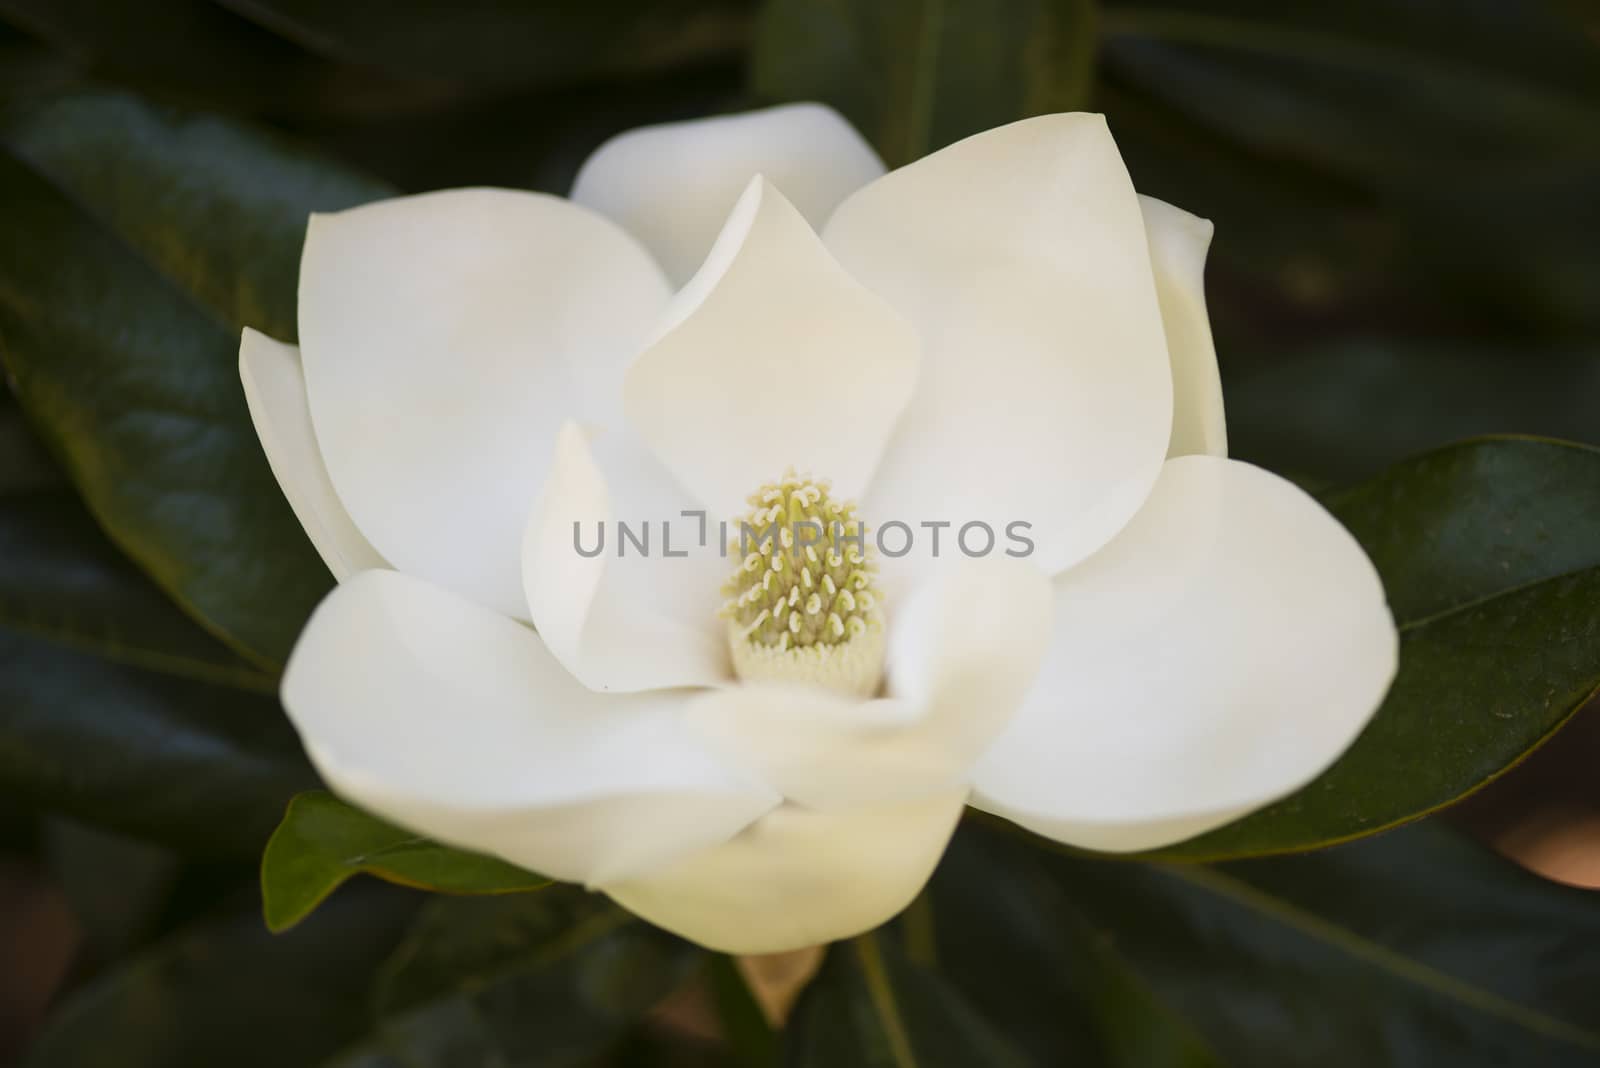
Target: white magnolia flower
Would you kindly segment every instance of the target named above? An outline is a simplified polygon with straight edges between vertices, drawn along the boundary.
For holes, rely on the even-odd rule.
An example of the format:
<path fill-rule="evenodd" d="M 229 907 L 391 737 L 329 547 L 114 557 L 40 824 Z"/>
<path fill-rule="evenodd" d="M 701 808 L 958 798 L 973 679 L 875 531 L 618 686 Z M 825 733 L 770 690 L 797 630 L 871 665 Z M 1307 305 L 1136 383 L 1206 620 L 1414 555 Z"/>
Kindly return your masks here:
<path fill-rule="evenodd" d="M 1223 408 L 1201 284 L 1211 224 L 1135 192 L 1102 118 L 1075 114 L 1031 119 L 975 136 L 891 174 L 835 112 L 808 105 L 633 131 L 602 146 L 583 167 L 570 198 L 479 188 L 406 197 L 312 218 L 301 263 L 299 350 L 246 330 L 240 363 L 254 421 L 285 494 L 341 584 L 311 618 L 288 667 L 282 696 L 313 760 L 338 794 L 415 831 L 601 890 L 637 914 L 710 947 L 736 952 L 774 951 L 842 937 L 881 924 L 920 891 L 968 803 L 1075 846 L 1123 851 L 1163 845 L 1225 823 L 1305 784 L 1349 745 L 1381 699 L 1396 665 L 1396 635 L 1375 570 L 1343 528 L 1290 482 L 1225 457 Z M 751 498 L 788 516 L 859 516 L 869 531 L 903 521 L 917 538 L 903 558 L 830 541 L 816 561 L 758 552 L 751 562 L 691 543 L 696 508 L 716 521 L 746 514 Z M 960 552 L 957 529 L 973 521 L 1025 530 L 1031 554 Z M 576 552 L 615 520 L 656 526 L 652 555 Z M 675 554 L 663 556 L 660 524 L 670 519 Z"/>

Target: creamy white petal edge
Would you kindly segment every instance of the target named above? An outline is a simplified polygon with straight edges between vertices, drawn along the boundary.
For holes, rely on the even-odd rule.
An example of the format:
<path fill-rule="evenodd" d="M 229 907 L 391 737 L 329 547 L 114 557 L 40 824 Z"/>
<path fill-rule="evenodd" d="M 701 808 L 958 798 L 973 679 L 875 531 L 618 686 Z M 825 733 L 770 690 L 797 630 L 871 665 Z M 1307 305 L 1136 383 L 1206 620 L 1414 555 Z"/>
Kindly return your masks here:
<path fill-rule="evenodd" d="M 843 197 L 885 173 L 882 162 L 857 131 L 830 107 L 806 102 L 734 115 L 645 127 L 625 132 L 602 144 L 582 165 L 571 193 L 572 200 L 610 216 L 645 243 L 675 285 L 682 285 L 701 264 L 736 200 L 754 175 L 762 173 L 783 190 L 813 227 L 820 227 Z"/>
<path fill-rule="evenodd" d="M 1056 580 L 1056 621 L 1044 669 L 1022 709 L 977 767 L 973 804 L 1057 840 L 1092 849 L 1129 851 L 1165 845 L 1227 822 L 1304 786 L 1345 751 L 1376 711 L 1396 670 L 1398 637 L 1378 575 L 1354 538 L 1308 495 L 1287 481 L 1243 462 L 1191 455 L 1167 462 L 1146 506 L 1104 550 Z"/>
<path fill-rule="evenodd" d="M 625 877 L 725 842 L 780 801 L 775 793 L 719 762 L 682 724 L 682 692 L 619 696 L 597 694 L 583 687 L 547 652 L 530 628 L 408 575 L 368 570 L 335 589 L 315 612 L 288 662 L 282 699 L 316 766 L 335 793 L 406 828 L 456 846 L 482 851 L 561 880 L 595 883 Z"/>
<path fill-rule="evenodd" d="M 1174 407 L 1168 457 L 1195 454 L 1227 456 L 1227 442 L 1222 388 L 1205 299 L 1204 268 L 1214 230 L 1213 223 L 1155 198 L 1139 196 L 1172 370 Z"/>
<path fill-rule="evenodd" d="M 702 268 L 677 295 L 658 326 L 655 339 L 629 367 L 623 389 L 627 421 L 674 475 L 719 518 L 736 519 L 747 509 L 746 497 L 790 468 L 832 482 L 837 498 L 852 498 L 864 487 L 916 382 L 920 345 L 909 323 L 837 265 L 807 222 L 772 184 L 757 176 L 741 196 Z"/>
<path fill-rule="evenodd" d="M 753 685 L 702 695 L 691 702 L 687 720 L 732 762 L 756 771 L 788 799 L 818 810 L 942 793 L 967 780 L 971 767 L 1005 726 L 1032 684 L 1049 641 L 1053 591 L 1047 575 L 1018 561 L 984 560 L 957 563 L 938 572 L 901 605 L 892 606 L 886 698 L 862 701 L 807 688 Z"/>
<path fill-rule="evenodd" d="M 520 575 L 521 538 L 561 423 L 572 416 L 615 421 L 621 369 L 668 300 L 667 284 L 645 250 L 608 219 L 558 198 L 508 190 L 465 189 L 393 199 L 311 219 L 301 265 L 299 304 L 301 348 L 311 415 L 333 486 L 359 528 L 390 563 L 511 615 L 527 615 Z"/>
<path fill-rule="evenodd" d="M 869 522 L 987 521 L 999 533 L 1011 522 L 1032 522 L 1036 564 L 1054 573 L 1081 559 L 1107 542 L 1140 507 L 1165 457 L 1172 417 L 1172 379 L 1139 203 L 1105 121 L 1098 115 L 1068 114 L 1029 119 L 973 136 L 892 173 L 855 193 L 840 206 L 824 230 L 825 243 L 847 270 L 915 323 L 925 346 L 921 379 L 862 506 Z M 931 539 L 922 537 L 908 563 L 925 556 Z"/>
<path fill-rule="evenodd" d="M 733 564 L 719 555 L 714 522 L 682 514 L 697 505 L 640 445 L 625 434 L 599 432 L 593 439 L 571 422 L 559 434 L 556 460 L 530 520 L 524 544 L 523 576 L 532 619 L 547 647 L 582 683 L 595 690 L 619 692 L 678 686 L 715 686 L 732 682 L 724 623 L 717 616 L 722 600 L 720 587 Z M 638 539 L 625 541 L 619 521 Z"/>
<path fill-rule="evenodd" d="M 315 438 L 308 407 L 298 347 L 276 341 L 246 327 L 240 342 L 240 376 L 250 414 L 270 467 L 293 511 L 337 582 L 365 569 L 387 567 L 387 563 L 355 526 L 333 488 Z"/>
<path fill-rule="evenodd" d="M 779 952 L 850 937 L 883 924 L 907 906 L 930 878 L 964 808 L 967 791 L 963 788 L 928 797 L 820 812 L 789 804 L 773 811 L 727 843 L 686 857 L 646 876 L 599 887 L 622 906 L 653 923 L 715 950 L 731 953 Z"/>

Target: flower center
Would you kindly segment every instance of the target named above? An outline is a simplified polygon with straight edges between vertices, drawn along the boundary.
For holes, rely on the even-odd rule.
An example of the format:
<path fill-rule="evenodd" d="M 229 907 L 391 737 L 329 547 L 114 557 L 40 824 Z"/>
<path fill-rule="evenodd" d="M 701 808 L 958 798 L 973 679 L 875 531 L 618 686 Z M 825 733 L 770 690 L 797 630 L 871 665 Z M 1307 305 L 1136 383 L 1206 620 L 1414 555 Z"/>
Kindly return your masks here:
<path fill-rule="evenodd" d="M 742 563 L 722 589 L 727 599 L 721 613 L 726 620 L 735 673 L 744 680 L 803 683 L 867 697 L 878 690 L 886 648 L 883 602 L 874 580 L 876 570 L 865 529 L 852 503 L 831 500 L 828 482 L 797 476 L 791 470 L 779 481 L 767 484 L 747 499 L 752 509 L 730 535 L 732 552 Z"/>

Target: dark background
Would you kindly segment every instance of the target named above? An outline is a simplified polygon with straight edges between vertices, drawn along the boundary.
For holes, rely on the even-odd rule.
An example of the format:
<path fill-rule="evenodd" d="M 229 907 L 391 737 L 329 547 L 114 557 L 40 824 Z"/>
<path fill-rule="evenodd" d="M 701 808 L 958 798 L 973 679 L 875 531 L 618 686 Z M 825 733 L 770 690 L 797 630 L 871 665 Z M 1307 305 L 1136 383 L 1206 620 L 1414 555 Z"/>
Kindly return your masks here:
<path fill-rule="evenodd" d="M 1514 432 L 1600 443 L 1600 5 L 1586 0 L 1403 0 L 1048 3 L 1044 0 L 940 4 L 938 100 L 925 132 L 908 133 L 896 110 L 934 0 L 863 3 L 728 0 L 322 3 L 311 0 L 0 0 L 0 140 L 38 142 L 68 128 L 73 100 L 110 91 L 184 121 L 214 116 L 241 121 L 405 192 L 484 183 L 564 193 L 581 159 L 608 135 L 640 124 L 819 96 L 846 111 L 894 165 L 983 127 L 1044 110 L 1103 110 L 1139 188 L 1216 221 L 1207 288 L 1226 393 L 1231 451 L 1319 489 L 1368 476 L 1395 460 L 1472 434 Z M 193 733 L 186 719 L 157 718 L 132 741 L 90 700 L 49 724 L 87 748 L 49 769 L 50 788 L 0 798 L 0 1064 L 21 1056 L 53 1010 L 51 1038 L 32 1064 L 318 1064 L 349 1045 L 352 1065 L 399 1065 L 379 1043 L 358 1047 L 376 1004 L 393 1046 L 428 1050 L 416 1064 L 715 1063 L 715 972 L 638 1030 L 632 1022 L 689 974 L 668 947 L 623 939 L 567 970 L 535 977 L 516 1004 L 547 999 L 546 1014 L 500 1007 L 538 1032 L 523 1048 L 463 1046 L 451 1022 L 383 1014 L 409 1001 L 393 955 L 420 896 L 374 884 L 353 887 L 297 934 L 273 941 L 255 914 L 254 858 L 283 797 L 312 781 L 286 731 L 256 725 Z M 1597 716 L 1593 707 L 1526 766 L 1451 814 L 1458 824 L 1564 880 L 1600 886 Z M 209 776 L 257 791 L 244 801 L 209 785 L 187 796 L 189 806 L 238 803 L 231 832 L 147 833 L 159 820 L 117 814 L 117 788 L 137 798 L 144 774 Z M 98 693 L 95 671 L 12 625 L 0 627 L 0 668 Z M 56 464 L 0 395 L 0 470 L 10 486 L 59 486 Z M 1104 1063 L 1206 1063 L 1177 1045 Z M 30 204 L 0 203 L 9 242 L 28 232 Z M 458 921 L 492 944 L 505 918 L 482 912 Z M 88 527 L 82 551 L 112 569 L 125 565 Z M 1280 947 L 1259 957 L 1259 968 L 1317 969 Z M 1292 1026 L 1241 1061 L 1276 1064 Z M 163 702 L 164 694 L 119 676 L 126 702 Z M 24 768 L 33 754 L 0 740 L 0 768 Z M 607 994 L 576 1009 L 563 998 L 597 983 Z M 198 773 L 218 746 L 244 761 Z M 1358 1063 L 1354 1060 L 1304 1051 L 1294 1063 Z M 1547 939 L 1529 950 L 1540 962 L 1563 951 Z M 86 783 L 105 783 L 93 804 L 80 801 Z M 830 1064 L 825 1043 L 799 1056 Z M 952 866 L 986 847 L 968 841 Z M 395 980 L 374 996 L 374 974 Z"/>

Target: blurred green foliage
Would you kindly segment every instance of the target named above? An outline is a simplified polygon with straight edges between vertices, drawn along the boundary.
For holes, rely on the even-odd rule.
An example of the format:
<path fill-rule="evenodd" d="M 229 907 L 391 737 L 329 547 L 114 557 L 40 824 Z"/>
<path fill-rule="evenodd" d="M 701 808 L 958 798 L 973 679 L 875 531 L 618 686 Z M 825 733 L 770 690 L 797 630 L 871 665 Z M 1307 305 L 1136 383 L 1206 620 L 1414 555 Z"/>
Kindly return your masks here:
<path fill-rule="evenodd" d="M 1434 822 L 1309 855 L 1175 865 L 1309 848 L 1417 816 L 1491 779 L 1557 728 L 1600 683 L 1600 453 L 1541 440 L 1455 440 L 1504 432 L 1600 441 L 1600 9 L 1590 0 L 1353 0 L 1337 4 L 1228 0 L 496 0 L 317 3 L 307 0 L 0 0 L 0 353 L 13 395 L 0 393 L 0 777 L 7 845 L 56 870 L 99 947 L 29 1056 L 33 1066 L 790 1064 L 799 1065 L 1579 1065 L 1600 1063 L 1600 902 L 1520 873 Z M 1235 453 L 1316 486 L 1378 562 L 1406 633 L 1402 677 L 1372 732 L 1317 785 L 1243 822 L 1137 862 L 1072 857 L 982 823 L 964 828 L 924 898 L 903 921 L 834 951 L 782 1037 L 763 1031 L 729 968 L 568 886 L 502 897 L 433 898 L 359 879 L 285 937 L 265 933 L 253 861 L 292 799 L 317 781 L 275 699 L 276 673 L 309 609 L 331 583 L 276 490 L 246 416 L 234 368 L 241 325 L 293 339 L 295 268 L 305 215 L 403 191 L 487 183 L 564 193 L 587 151 L 623 128 L 802 97 L 834 103 L 896 164 L 1024 114 L 1084 106 L 1105 112 L 1138 187 L 1217 222 L 1207 281 Z M 323 821 L 289 820 L 290 920 L 356 870 L 459 890 L 492 890 L 523 877 L 424 842 L 395 847 L 394 830 L 328 801 Z M 647 1015 L 665 993 L 707 973 L 734 1043 L 721 1046 Z M 105 909 L 95 884 L 127 889 L 127 909 Z M 62 830 L 63 816 L 137 840 Z"/>

